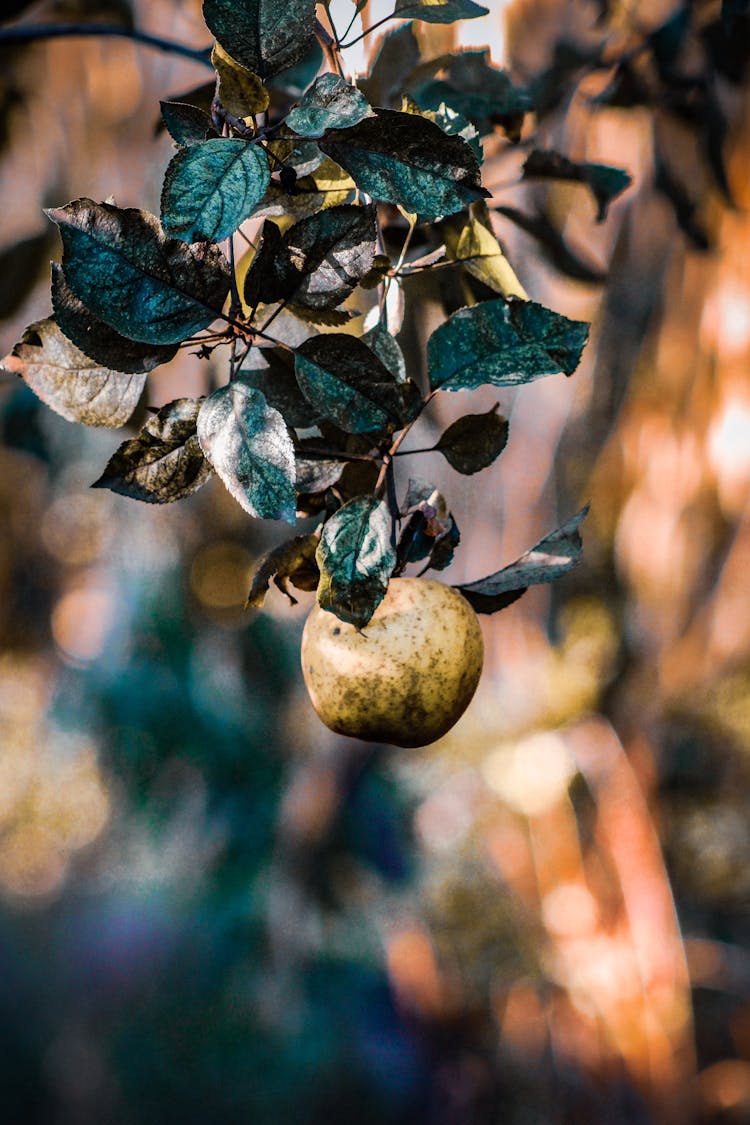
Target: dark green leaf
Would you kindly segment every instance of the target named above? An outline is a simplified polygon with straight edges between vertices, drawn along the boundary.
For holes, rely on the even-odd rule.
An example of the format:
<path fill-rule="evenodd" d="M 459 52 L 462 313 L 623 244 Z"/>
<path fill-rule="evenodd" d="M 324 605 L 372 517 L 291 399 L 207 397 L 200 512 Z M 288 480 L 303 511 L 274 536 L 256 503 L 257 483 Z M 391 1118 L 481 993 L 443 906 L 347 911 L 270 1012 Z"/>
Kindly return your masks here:
<path fill-rule="evenodd" d="M 145 373 L 172 359 L 177 351 L 176 345 L 157 345 L 140 343 L 123 336 L 89 311 L 77 298 L 66 282 L 63 270 L 59 263 L 52 263 L 52 299 L 55 321 L 69 339 L 83 352 L 98 364 L 115 371 L 134 374 Z"/>
<path fill-rule="evenodd" d="M 160 101 L 162 117 L 167 130 L 175 142 L 181 146 L 189 146 L 201 143 L 217 135 L 210 117 L 205 111 L 198 107 L 190 104 L 170 101 Z"/>
<path fill-rule="evenodd" d="M 317 560 L 321 574 L 317 600 L 322 608 L 360 629 L 366 626 L 385 594 L 396 559 L 390 544 L 390 517 L 386 504 L 372 496 L 360 496 L 343 506 L 325 525 L 317 553 Z"/>
<path fill-rule="evenodd" d="M 319 77 L 288 115 L 286 121 L 288 127 L 301 136 L 313 138 L 322 137 L 327 129 L 337 128 L 342 129 L 356 124 L 372 113 L 366 98 L 356 86 L 351 85 L 338 75 L 327 73 Z"/>
<path fill-rule="evenodd" d="M 434 332 L 428 342 L 428 362 L 431 389 L 452 390 L 473 389 L 484 384 L 510 386 L 559 372 L 569 375 L 575 371 L 588 336 L 588 324 L 567 318 L 532 301 L 506 301 L 499 299 L 459 310 Z"/>
<path fill-rule="evenodd" d="M 203 400 L 179 399 L 166 405 L 147 421 L 138 435 L 120 446 L 109 461 L 103 474 L 92 487 L 107 488 L 119 494 L 150 503 L 167 503 L 187 497 L 198 490 L 211 477 L 211 469 L 201 449 L 196 432 L 197 417 Z"/>
<path fill-rule="evenodd" d="M 289 581 L 297 588 L 307 591 L 316 590 L 319 580 L 319 571 L 315 556 L 318 545 L 318 538 L 314 535 L 297 536 L 273 549 L 261 558 L 256 567 L 246 604 L 247 608 L 258 608 L 262 606 L 271 580 L 287 597 L 292 605 L 297 604 L 297 600 L 291 593 L 288 587 Z"/>
<path fill-rule="evenodd" d="M 262 148 L 239 139 L 218 138 L 180 150 L 172 159 L 165 174 L 161 200 L 162 221 L 166 232 L 187 242 L 204 240 L 217 242 L 230 236 L 251 213 L 263 197 L 270 182 L 268 159 Z"/>
<path fill-rule="evenodd" d="M 406 365 L 402 350 L 397 340 L 379 321 L 375 326 L 364 334 L 361 339 L 375 354 L 398 382 L 406 382 Z"/>
<path fill-rule="evenodd" d="M 220 44 L 216 42 L 211 53 L 211 61 L 217 73 L 217 96 L 222 106 L 229 114 L 241 119 L 265 112 L 269 105 L 269 93 L 259 76 L 237 62 L 224 50 Z"/>
<path fill-rule="evenodd" d="M 379 109 L 374 116 L 365 119 L 351 129 L 329 132 L 320 143 L 320 148 L 350 173 L 359 188 L 378 200 L 397 204 L 426 222 L 460 210 L 471 202 L 490 194 L 481 186 L 479 166 L 473 151 L 461 138 L 448 135 L 434 123 L 416 115 Z"/>
<path fill-rule="evenodd" d="M 318 421 L 318 415 L 299 388 L 294 370 L 294 357 L 288 350 L 280 348 L 264 348 L 258 351 L 267 365 L 250 368 L 243 368 L 239 375 L 244 383 L 261 391 L 270 406 L 279 411 L 289 427 L 302 429 L 312 427 Z"/>
<path fill-rule="evenodd" d="M 546 178 L 567 180 L 582 183 L 588 186 L 594 196 L 598 208 L 597 221 L 602 221 L 606 216 L 609 204 L 631 184 L 631 176 L 622 169 L 601 164 L 573 162 L 560 153 L 550 150 L 533 150 L 525 162 L 522 170 L 524 178 Z"/>
<path fill-rule="evenodd" d="M 497 413 L 498 404 L 485 413 L 464 415 L 446 429 L 435 446 L 436 450 L 442 453 L 453 468 L 462 474 L 471 475 L 491 465 L 504 449 L 508 438 L 508 420 Z"/>
<path fill-rule="evenodd" d="M 336 333 L 317 336 L 305 341 L 296 351 L 295 370 L 300 388 L 316 410 L 348 433 L 365 433 L 380 431 L 403 424 L 403 403 L 400 387 L 391 373 L 370 349 L 356 337 Z"/>
<path fill-rule="evenodd" d="M 237 379 L 216 391 L 204 401 L 198 417 L 197 432 L 204 453 L 229 491 L 249 514 L 261 518 L 295 520 L 295 466 L 293 442 L 283 418 L 279 412 L 268 405 L 263 393 Z"/>
<path fill-rule="evenodd" d="M 20 376 L 41 400 L 67 420 L 93 426 L 116 428 L 126 424 L 138 403 L 147 378 L 142 374 L 124 374 L 99 365 L 82 353 L 62 331 L 52 317 L 30 325 L 24 332 L 22 339 L 0 363 L 5 371 Z"/>
<path fill-rule="evenodd" d="M 411 24 L 406 24 L 382 38 L 368 77 L 360 80 L 359 84 L 371 105 L 386 107 L 399 98 L 406 85 L 407 76 L 411 73 L 420 61 L 420 49 Z"/>
<path fill-rule="evenodd" d="M 589 510 L 587 505 L 565 524 L 543 539 L 512 564 L 480 580 L 456 587 L 478 613 L 492 613 L 514 602 L 529 586 L 553 581 L 567 572 L 580 561 L 582 554 L 582 542 L 579 529 Z"/>
<path fill-rule="evenodd" d="M 267 304 L 283 301 L 317 310 L 332 309 L 343 302 L 357 285 L 358 280 L 369 272 L 375 255 L 377 234 L 375 209 L 370 206 L 341 205 L 319 212 L 296 223 L 282 236 L 273 223 L 265 222 L 263 230 L 263 243 L 246 276 L 245 285 L 245 300 L 252 308 L 261 300 Z"/>
<path fill-rule="evenodd" d="M 489 14 L 489 9 L 475 3 L 471 0 L 396 0 L 394 15 L 400 18 L 415 19 L 431 23 L 451 23 L 458 20 L 476 18 Z"/>
<path fill-rule="evenodd" d="M 207 0 L 203 2 L 203 15 L 208 28 L 230 56 L 263 79 L 291 67 L 302 59 L 308 51 L 315 30 L 315 0 Z"/>
<path fill-rule="evenodd" d="M 85 198 L 46 212 L 60 228 L 64 247 L 63 266 L 66 280 L 75 295 L 92 313 L 130 339 L 157 344 L 178 343 L 213 322 L 220 313 L 229 290 L 229 264 L 216 246 L 201 243 L 193 246 L 166 237 L 157 218 L 146 212 L 97 203 Z"/>
<path fill-rule="evenodd" d="M 411 93 L 421 108 L 437 111 L 443 103 L 475 124 L 481 135 L 488 134 L 496 123 L 514 135 L 519 131 L 524 115 L 533 108 L 529 93 L 515 85 L 507 72 L 492 65 L 489 59 L 488 50 L 468 51 L 450 57 L 446 79 L 432 79 L 419 85 Z"/>
<path fill-rule="evenodd" d="M 268 85 L 274 90 L 278 90 L 293 98 L 299 97 L 310 85 L 320 70 L 323 63 L 323 53 L 322 48 L 316 37 L 309 41 L 305 52 L 298 62 L 268 79 Z"/>

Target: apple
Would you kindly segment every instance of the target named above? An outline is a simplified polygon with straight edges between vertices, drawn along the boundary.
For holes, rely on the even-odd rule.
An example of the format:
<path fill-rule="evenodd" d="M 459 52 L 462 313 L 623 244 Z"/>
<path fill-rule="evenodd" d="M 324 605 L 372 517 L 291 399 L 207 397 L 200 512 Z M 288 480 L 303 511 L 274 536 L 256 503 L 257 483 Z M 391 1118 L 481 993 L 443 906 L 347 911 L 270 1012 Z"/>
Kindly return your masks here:
<path fill-rule="evenodd" d="M 317 605 L 309 613 L 303 633 L 301 653 L 303 676 L 314 710 L 331 730 L 360 739 L 410 747 L 425 746 L 445 734 L 465 711 L 476 690 L 483 664 L 483 640 L 477 616 L 469 603 L 458 591 L 437 581 L 419 578 L 394 578 L 369 623 L 360 631 Z"/>

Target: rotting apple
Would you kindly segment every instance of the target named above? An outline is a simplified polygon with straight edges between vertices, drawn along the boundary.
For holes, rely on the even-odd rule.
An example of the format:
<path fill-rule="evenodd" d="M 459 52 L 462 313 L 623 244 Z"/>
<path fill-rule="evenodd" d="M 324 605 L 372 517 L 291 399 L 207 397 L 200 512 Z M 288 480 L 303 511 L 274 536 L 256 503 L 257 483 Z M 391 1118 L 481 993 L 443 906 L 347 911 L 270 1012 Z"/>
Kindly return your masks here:
<path fill-rule="evenodd" d="M 391 579 L 386 595 L 362 631 L 315 605 L 304 626 L 301 654 L 303 675 L 314 709 L 332 731 L 362 739 L 409 747 L 425 746 L 445 734 L 463 714 L 476 690 L 483 664 L 483 639 L 477 616 L 468 601 L 455 589 L 437 581 L 412 577 Z"/>

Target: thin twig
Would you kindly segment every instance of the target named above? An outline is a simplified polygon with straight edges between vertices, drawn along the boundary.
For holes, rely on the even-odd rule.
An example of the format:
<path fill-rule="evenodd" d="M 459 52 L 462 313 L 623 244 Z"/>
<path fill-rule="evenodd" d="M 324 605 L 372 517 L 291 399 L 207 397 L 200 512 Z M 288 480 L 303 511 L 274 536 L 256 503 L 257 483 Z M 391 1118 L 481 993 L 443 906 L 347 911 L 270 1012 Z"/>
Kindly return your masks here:
<path fill-rule="evenodd" d="M 396 455 L 402 443 L 431 400 L 439 393 L 440 387 L 429 393 L 424 400 L 417 415 L 400 433 L 384 457 L 378 477 L 375 486 L 374 493 L 376 496 L 382 494 L 383 488 L 385 482 L 389 464 Z"/>
<path fill-rule="evenodd" d="M 341 49 L 346 49 L 358 43 L 373 31 L 386 23 L 398 14 L 393 12 L 371 25 L 355 38 L 345 43 L 340 43 Z"/>
<path fill-rule="evenodd" d="M 58 38 L 89 37 L 121 37 L 165 53 L 178 55 L 201 65 L 213 69 L 210 59 L 210 48 L 200 49 L 121 25 L 100 23 L 71 23 L 27 25 L 0 29 L 0 45 L 30 43 L 36 41 Z"/>

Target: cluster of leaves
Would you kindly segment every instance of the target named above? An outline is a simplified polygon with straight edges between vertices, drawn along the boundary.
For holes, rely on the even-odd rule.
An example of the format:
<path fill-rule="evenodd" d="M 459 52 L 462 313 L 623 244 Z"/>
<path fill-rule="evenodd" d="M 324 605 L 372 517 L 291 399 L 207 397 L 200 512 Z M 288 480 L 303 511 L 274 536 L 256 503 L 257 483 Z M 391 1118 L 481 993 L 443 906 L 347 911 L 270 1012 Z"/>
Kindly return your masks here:
<path fill-rule="evenodd" d="M 164 175 L 160 216 L 83 198 L 47 212 L 63 238 L 63 262 L 52 267 L 52 316 L 29 327 L 2 366 L 21 376 L 43 401 L 71 422 L 122 427 L 141 402 L 149 372 L 189 345 L 204 359 L 224 345 L 228 350 L 227 381 L 203 399 L 177 399 L 158 410 L 115 452 L 96 485 L 154 504 L 190 496 L 215 473 L 250 516 L 294 522 L 298 516 L 316 518 L 316 529 L 281 546 L 261 562 L 248 601 L 259 605 L 271 579 L 283 590 L 317 588 L 322 606 L 362 628 L 385 594 L 389 579 L 410 564 L 441 571 L 450 562 L 460 534 L 445 500 L 429 482 L 413 479 L 399 501 L 394 467 L 402 442 L 435 394 L 522 384 L 546 375 L 576 371 L 589 328 L 526 298 L 493 231 L 481 176 L 482 138 L 495 130 L 515 141 L 535 102 L 480 50 L 423 59 L 412 22 L 384 37 L 369 74 L 357 84 L 344 77 L 341 40 L 319 20 L 315 0 L 204 0 L 204 18 L 216 41 L 210 58 L 215 74 L 207 107 L 204 89 L 162 105 L 163 122 L 178 147 Z M 408 275 L 449 264 L 475 286 L 427 340 L 425 387 L 410 377 L 388 315 L 389 293 Z M 511 566 L 460 589 L 480 613 L 501 609 L 535 582 L 550 581 L 573 565 L 580 553 L 580 513 Z M 474 474 L 495 462 L 508 440 L 508 423 L 495 409 L 461 417 L 433 445 L 457 472 Z M 600 217 L 630 179 L 618 169 L 576 164 L 557 153 L 539 150 L 528 156 L 523 175 L 578 180 L 593 190 Z M 485 13 L 473 0 L 396 0 L 393 17 L 444 23 Z M 242 228 L 253 218 L 264 221 L 254 245 Z M 234 236 L 239 232 L 250 247 L 236 262 Z M 401 235 L 400 254 L 385 251 Z"/>

